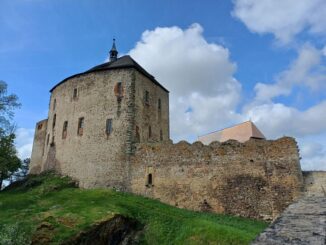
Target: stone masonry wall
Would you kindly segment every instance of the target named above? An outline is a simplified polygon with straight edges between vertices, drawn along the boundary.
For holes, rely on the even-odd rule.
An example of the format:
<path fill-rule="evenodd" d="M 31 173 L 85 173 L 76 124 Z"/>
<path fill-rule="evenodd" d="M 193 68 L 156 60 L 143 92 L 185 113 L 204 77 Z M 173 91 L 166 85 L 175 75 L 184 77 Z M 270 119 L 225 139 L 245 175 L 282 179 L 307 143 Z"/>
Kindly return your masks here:
<path fill-rule="evenodd" d="M 326 171 L 305 171 L 303 172 L 304 184 L 304 188 L 306 195 L 311 195 L 322 196 L 326 197 Z"/>
<path fill-rule="evenodd" d="M 42 167 L 42 160 L 44 153 L 45 142 L 46 138 L 47 124 L 48 119 L 46 119 L 37 123 L 35 129 L 34 137 L 34 141 L 31 158 L 31 164 L 29 173 L 32 174 L 37 174 L 41 171 Z"/>
<path fill-rule="evenodd" d="M 168 142 L 155 144 L 138 144 L 135 155 L 130 160 L 132 177 L 129 191 L 139 194 L 158 199 L 166 203 L 182 208 L 232 214 L 259 219 L 272 220 L 300 195 L 303 186 L 297 144 L 293 138 L 284 137 L 274 141 L 258 140 L 252 139 L 243 144 L 232 140 L 222 143 L 214 142 L 207 146 L 199 142 L 192 144 L 185 142 L 174 144 Z M 152 183 L 149 183 L 149 173 L 152 177 Z"/>
<path fill-rule="evenodd" d="M 48 118 L 48 126 L 35 131 L 34 146 L 31 163 L 32 169 L 31 173 L 38 173 L 48 170 L 55 170 L 64 175 L 68 175 L 78 181 L 80 186 L 85 188 L 100 187 L 111 187 L 123 190 L 129 186 L 130 180 L 129 157 L 134 151 L 134 142 L 160 142 L 160 130 L 162 130 L 162 136 L 165 140 L 169 139 L 169 122 L 168 93 L 133 68 L 126 68 L 78 75 L 70 78 L 52 91 L 50 102 Z M 78 123 L 80 118 L 84 118 L 83 135 L 78 135 Z M 106 131 L 107 119 L 112 119 L 112 132 L 108 135 Z M 148 104 L 144 103 L 145 90 L 149 92 Z M 118 95 L 118 83 L 122 83 L 122 96 Z M 161 102 L 160 116 L 158 112 L 158 102 L 159 98 Z M 65 134 L 63 130 L 65 122 L 69 122 Z M 149 127 L 151 127 L 151 137 L 149 137 Z M 75 89 L 77 89 L 77 93 L 74 97 Z"/>

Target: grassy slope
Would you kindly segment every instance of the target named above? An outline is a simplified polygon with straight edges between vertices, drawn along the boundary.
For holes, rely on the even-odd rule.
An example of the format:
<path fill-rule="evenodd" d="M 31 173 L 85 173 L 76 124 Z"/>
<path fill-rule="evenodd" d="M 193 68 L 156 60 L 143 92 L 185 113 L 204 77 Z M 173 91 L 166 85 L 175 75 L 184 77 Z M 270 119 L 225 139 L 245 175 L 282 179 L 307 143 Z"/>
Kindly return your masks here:
<path fill-rule="evenodd" d="M 166 205 L 154 200 L 130 194 L 118 192 L 107 189 L 84 190 L 73 187 L 69 179 L 49 174 L 30 178 L 27 182 L 19 186 L 0 193 L 0 225 L 19 224 L 20 229 L 24 230 L 30 236 L 40 224 L 46 222 L 51 224 L 55 227 L 51 232 L 54 243 L 59 243 L 98 221 L 112 217 L 116 213 L 135 218 L 145 225 L 144 243 L 151 244 L 247 244 L 268 225 L 262 222 L 230 216 L 195 212 L 185 210 Z"/>

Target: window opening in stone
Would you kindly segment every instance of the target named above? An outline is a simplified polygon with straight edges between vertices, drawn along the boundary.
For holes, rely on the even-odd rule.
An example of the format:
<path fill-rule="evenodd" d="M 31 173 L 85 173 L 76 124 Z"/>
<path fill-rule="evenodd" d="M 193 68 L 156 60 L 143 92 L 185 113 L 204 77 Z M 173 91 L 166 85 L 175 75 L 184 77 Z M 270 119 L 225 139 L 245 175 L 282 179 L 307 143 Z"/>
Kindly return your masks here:
<path fill-rule="evenodd" d="M 158 99 L 158 109 L 160 112 L 161 108 L 161 99 Z"/>
<path fill-rule="evenodd" d="M 145 104 L 149 105 L 149 93 L 146 89 L 145 94 Z"/>
<path fill-rule="evenodd" d="M 149 174 L 148 175 L 147 180 L 147 184 L 148 186 L 152 186 L 153 182 L 152 175 L 151 173 Z"/>
<path fill-rule="evenodd" d="M 109 135 L 112 133 L 112 119 L 107 119 L 106 124 L 106 134 Z"/>
<path fill-rule="evenodd" d="M 149 126 L 148 130 L 148 134 L 149 140 L 152 136 L 152 133 L 151 126 Z"/>
<path fill-rule="evenodd" d="M 52 138 L 50 146 L 52 146 L 52 148 L 55 144 L 55 136 L 52 136 Z"/>
<path fill-rule="evenodd" d="M 38 130 L 41 130 L 43 125 L 42 123 L 38 125 Z"/>
<path fill-rule="evenodd" d="M 77 134 L 81 136 L 82 134 L 83 136 L 84 122 L 84 117 L 80 118 L 79 117 L 78 126 L 78 130 Z"/>
<path fill-rule="evenodd" d="M 67 134 L 68 122 L 69 121 L 65 121 L 63 125 L 62 139 L 66 139 Z"/>
<path fill-rule="evenodd" d="M 78 95 L 78 91 L 76 87 L 73 92 L 73 99 L 76 99 Z"/>
<path fill-rule="evenodd" d="M 55 128 L 56 120 L 56 114 L 54 114 L 52 126 L 53 130 Z"/>
<path fill-rule="evenodd" d="M 135 140 L 137 143 L 140 142 L 140 135 L 139 128 L 140 127 L 136 126 L 136 134 L 135 138 L 136 136 Z"/>

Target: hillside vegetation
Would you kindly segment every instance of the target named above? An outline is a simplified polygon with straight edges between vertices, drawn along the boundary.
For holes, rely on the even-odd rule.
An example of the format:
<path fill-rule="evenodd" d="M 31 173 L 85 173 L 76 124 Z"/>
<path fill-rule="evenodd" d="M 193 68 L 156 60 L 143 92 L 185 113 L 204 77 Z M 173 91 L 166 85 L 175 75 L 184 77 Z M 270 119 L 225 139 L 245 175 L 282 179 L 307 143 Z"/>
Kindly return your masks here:
<path fill-rule="evenodd" d="M 154 200 L 131 194 L 119 192 L 108 189 L 94 189 L 88 190 L 76 188 L 73 182 L 67 177 L 56 176 L 52 172 L 38 176 L 33 176 L 24 181 L 13 185 L 0 193 L 0 244 L 27 244 L 31 241 L 35 244 L 78 244 L 71 241 L 83 231 L 91 230 L 102 222 L 109 220 L 118 215 L 137 221 L 136 230 L 138 230 L 136 237 L 139 244 L 243 244 L 247 244 L 259 234 L 267 225 L 263 222 L 224 215 L 194 212 L 173 207 Z"/>

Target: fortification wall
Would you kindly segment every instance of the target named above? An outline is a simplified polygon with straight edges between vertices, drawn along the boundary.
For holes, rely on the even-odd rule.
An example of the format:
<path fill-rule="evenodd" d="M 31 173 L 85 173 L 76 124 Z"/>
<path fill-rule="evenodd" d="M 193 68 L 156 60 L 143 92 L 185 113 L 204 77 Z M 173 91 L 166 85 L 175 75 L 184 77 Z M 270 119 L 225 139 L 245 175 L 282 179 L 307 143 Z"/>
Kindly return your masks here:
<path fill-rule="evenodd" d="M 34 136 L 34 140 L 31 158 L 31 161 L 29 173 L 32 174 L 37 174 L 41 172 L 42 166 L 42 160 L 44 153 L 45 142 L 46 138 L 47 124 L 48 120 L 46 119 L 36 123 L 35 131 Z"/>
<path fill-rule="evenodd" d="M 305 171 L 303 172 L 304 186 L 304 190 L 306 195 L 325 196 L 326 196 L 326 171 Z"/>
<path fill-rule="evenodd" d="M 155 144 L 138 144 L 135 154 L 130 160 L 131 174 L 130 191 L 139 194 L 158 199 L 166 203 L 187 209 L 225 213 L 260 219 L 269 220 L 273 219 L 300 195 L 303 187 L 303 183 L 299 160 L 297 144 L 293 138 L 285 137 L 274 141 L 258 140 L 252 139 L 243 144 L 236 141 L 229 141 L 222 143 L 214 142 L 207 146 L 199 142 L 192 144 L 185 142 L 174 144 L 168 142 Z"/>

